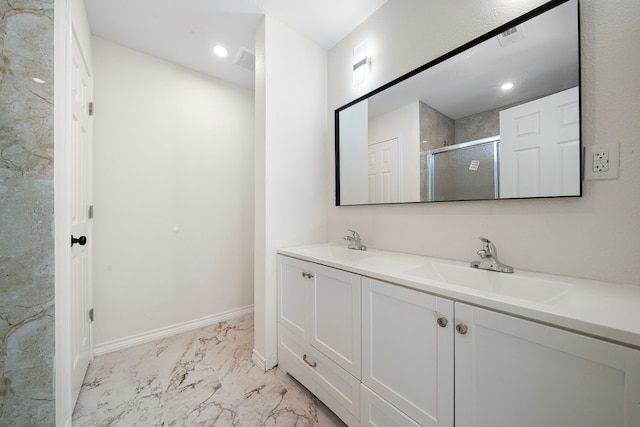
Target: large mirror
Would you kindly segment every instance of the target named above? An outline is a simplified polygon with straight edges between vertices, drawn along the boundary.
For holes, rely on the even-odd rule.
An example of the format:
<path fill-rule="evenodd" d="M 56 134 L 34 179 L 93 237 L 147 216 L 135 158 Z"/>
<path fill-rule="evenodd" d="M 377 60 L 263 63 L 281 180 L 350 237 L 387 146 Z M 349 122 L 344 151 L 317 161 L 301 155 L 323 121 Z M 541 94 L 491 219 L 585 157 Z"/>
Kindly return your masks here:
<path fill-rule="evenodd" d="M 550 2 L 336 110 L 336 205 L 350 205 L 465 200 L 581 196 L 581 170 L 578 7 L 577 0 L 563 0 Z"/>

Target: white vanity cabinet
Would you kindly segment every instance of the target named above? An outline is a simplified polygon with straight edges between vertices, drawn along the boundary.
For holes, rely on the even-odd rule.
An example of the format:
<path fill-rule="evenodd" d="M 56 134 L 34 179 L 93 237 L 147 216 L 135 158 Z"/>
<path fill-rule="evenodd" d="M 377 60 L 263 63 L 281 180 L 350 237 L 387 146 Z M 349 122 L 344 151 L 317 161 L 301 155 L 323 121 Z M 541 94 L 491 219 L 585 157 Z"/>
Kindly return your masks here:
<path fill-rule="evenodd" d="M 360 405 L 361 347 L 361 276 L 344 271 L 279 255 L 278 260 L 278 361 L 281 369 L 291 374 L 319 398 L 349 425 L 358 425 Z"/>
<path fill-rule="evenodd" d="M 456 329 L 455 348 L 455 418 L 457 427 L 482 427 L 505 426 L 532 427 L 548 426 L 579 427 L 640 427 L 640 351 L 553 327 L 457 302 L 455 306 Z"/>
<path fill-rule="evenodd" d="M 455 283 L 438 285 L 431 273 L 443 265 L 441 261 L 427 262 L 412 256 L 352 253 L 336 248 L 319 247 L 320 254 L 335 254 L 330 267 L 314 262 L 279 255 L 278 260 L 278 359 L 280 368 L 294 376 L 350 426 L 435 427 L 640 427 L 640 329 L 636 312 L 640 298 L 640 292 L 628 287 L 618 289 L 620 296 L 606 300 L 607 307 L 594 306 L 611 290 L 590 282 L 571 284 L 568 293 L 547 303 L 537 300 L 522 303 L 507 294 L 487 296 L 472 290 L 467 293 L 451 288 Z M 538 278 L 533 274 L 514 274 L 504 286 L 532 286 L 524 296 L 536 296 L 554 283 L 547 277 Z M 425 272 L 429 279 L 422 282 L 409 280 L 403 271 Z M 380 266 L 386 263 L 392 268 L 402 265 L 401 273 L 385 272 Z M 614 343 L 597 337 L 628 337 Z M 585 323 L 584 311 L 595 313 Z M 486 274 L 469 269 L 481 280 Z M 381 259 L 374 263 L 367 257 L 377 256 Z M 563 315 L 551 316 L 551 309 Z M 606 316 L 620 316 L 612 320 Z"/>
<path fill-rule="evenodd" d="M 362 346 L 363 350 L 362 377 L 363 385 L 393 405 L 420 425 L 425 426 L 453 426 L 454 406 L 454 305 L 453 301 L 369 278 L 363 278 L 362 289 Z M 374 398 L 368 400 L 363 398 L 363 411 L 361 417 L 364 425 L 399 425 L 374 422 L 372 418 L 385 409 L 384 402 Z"/>

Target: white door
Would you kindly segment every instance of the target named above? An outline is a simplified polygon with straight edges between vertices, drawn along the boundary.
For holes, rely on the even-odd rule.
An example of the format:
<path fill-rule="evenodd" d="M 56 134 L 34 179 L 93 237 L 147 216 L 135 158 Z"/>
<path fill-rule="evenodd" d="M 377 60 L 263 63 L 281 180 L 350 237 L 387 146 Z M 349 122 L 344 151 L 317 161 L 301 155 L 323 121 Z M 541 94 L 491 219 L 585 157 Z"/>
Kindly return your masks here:
<path fill-rule="evenodd" d="M 363 313 L 362 338 L 362 383 L 422 426 L 452 426 L 454 411 L 453 383 L 454 379 L 453 363 L 454 359 L 453 301 L 368 278 L 362 278 L 362 309 Z M 370 408 L 363 407 L 363 420 L 371 419 Z M 364 399 L 364 405 L 372 405 L 371 401 Z"/>
<path fill-rule="evenodd" d="M 603 427 L 625 427 L 640 426 L 640 351 L 536 323 L 456 302 L 455 375 L 455 418 L 457 427 L 484 427 L 507 426 L 530 427 L 550 426 Z M 464 335 L 457 329 L 464 324 L 466 328 Z"/>
<path fill-rule="evenodd" d="M 92 78 L 86 52 L 85 41 L 78 38 L 74 19 L 71 41 L 71 55 L 69 93 L 71 120 L 69 138 L 69 143 L 71 154 L 71 228 L 72 238 L 78 242 L 72 244 L 71 255 L 70 308 L 70 339 L 72 392 L 72 406 L 77 399 L 91 356 L 91 329 L 90 325 L 92 261 L 91 224 L 89 214 L 92 196 L 92 148 L 91 119 L 89 115 L 89 103 L 92 97 Z"/>
<path fill-rule="evenodd" d="M 308 309 L 311 324 L 307 326 L 308 340 L 311 346 L 315 348 L 342 368 L 358 379 L 361 377 L 361 329 L 360 276 L 352 273 L 315 264 L 313 265 L 311 294 L 309 300 L 310 305 Z"/>
<path fill-rule="evenodd" d="M 398 141 L 397 137 L 392 139 L 369 145 L 368 152 L 368 175 L 369 203 L 393 203 L 399 201 L 399 170 Z"/>
<path fill-rule="evenodd" d="M 501 111 L 500 116 L 500 198 L 580 195 L 580 126 L 579 91 L 576 87 L 561 92 Z"/>

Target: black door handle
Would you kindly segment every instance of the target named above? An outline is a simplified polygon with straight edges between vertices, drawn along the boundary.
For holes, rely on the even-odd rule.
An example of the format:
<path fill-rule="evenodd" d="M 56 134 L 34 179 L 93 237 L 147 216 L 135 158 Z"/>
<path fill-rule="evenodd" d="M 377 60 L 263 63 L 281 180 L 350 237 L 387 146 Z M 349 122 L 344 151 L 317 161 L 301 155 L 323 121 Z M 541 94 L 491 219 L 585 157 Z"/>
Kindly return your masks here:
<path fill-rule="evenodd" d="M 71 239 L 71 246 L 72 246 L 77 243 L 83 246 L 87 243 L 87 239 L 86 236 L 80 236 L 79 238 L 75 238 L 72 234 Z"/>

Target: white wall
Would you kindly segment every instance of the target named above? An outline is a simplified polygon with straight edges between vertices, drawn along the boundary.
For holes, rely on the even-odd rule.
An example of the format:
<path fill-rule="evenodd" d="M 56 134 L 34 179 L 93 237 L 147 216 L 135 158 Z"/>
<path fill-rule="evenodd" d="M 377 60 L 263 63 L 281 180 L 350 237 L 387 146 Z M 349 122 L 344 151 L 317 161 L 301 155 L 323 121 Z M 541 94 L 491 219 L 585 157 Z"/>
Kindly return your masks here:
<path fill-rule="evenodd" d="M 621 149 L 620 179 L 611 181 L 589 181 L 584 183 L 582 198 L 504 201 L 455 202 L 393 206 L 361 207 L 329 207 L 329 241 L 340 241 L 347 227 L 358 230 L 367 246 L 458 260 L 473 260 L 480 245 L 477 236 L 485 236 L 496 243 L 503 261 L 519 269 L 640 285 L 640 126 L 640 52 L 636 43 L 640 38 L 640 3 L 636 0 L 580 0 L 582 64 L 581 80 L 582 98 L 582 144 L 619 143 Z M 329 106 L 330 111 L 440 55 L 543 3 L 539 0 L 481 2 L 473 0 L 440 1 L 432 0 L 392 0 L 329 51 Z M 366 85 L 356 91 L 351 88 L 351 60 L 353 48 L 365 39 L 369 40 L 373 66 Z M 334 137 L 330 134 L 325 144 L 332 146 Z M 326 170 L 334 171 L 331 160 Z M 329 177 L 330 188 L 335 184 Z"/>
<path fill-rule="evenodd" d="M 94 277 L 95 345 L 248 306 L 253 303 L 253 163 L 254 101 L 253 92 L 197 73 L 94 37 L 93 47 L 95 78 L 94 158 L 95 244 Z"/>
<path fill-rule="evenodd" d="M 324 142 L 327 136 L 327 51 L 267 15 L 258 29 L 256 39 L 256 173 L 255 197 L 256 211 L 255 234 L 255 345 L 254 360 L 259 359 L 269 368 L 275 363 L 277 354 L 276 317 L 276 250 L 280 247 L 327 240 L 326 198 L 326 165 L 329 157 Z"/>
<path fill-rule="evenodd" d="M 408 201 L 420 201 L 420 122 L 419 101 L 408 104 L 388 113 L 376 117 L 369 122 L 369 143 L 372 144 L 395 138 L 399 140 L 399 161 L 401 172 L 399 176 L 401 190 L 398 199 Z"/>

